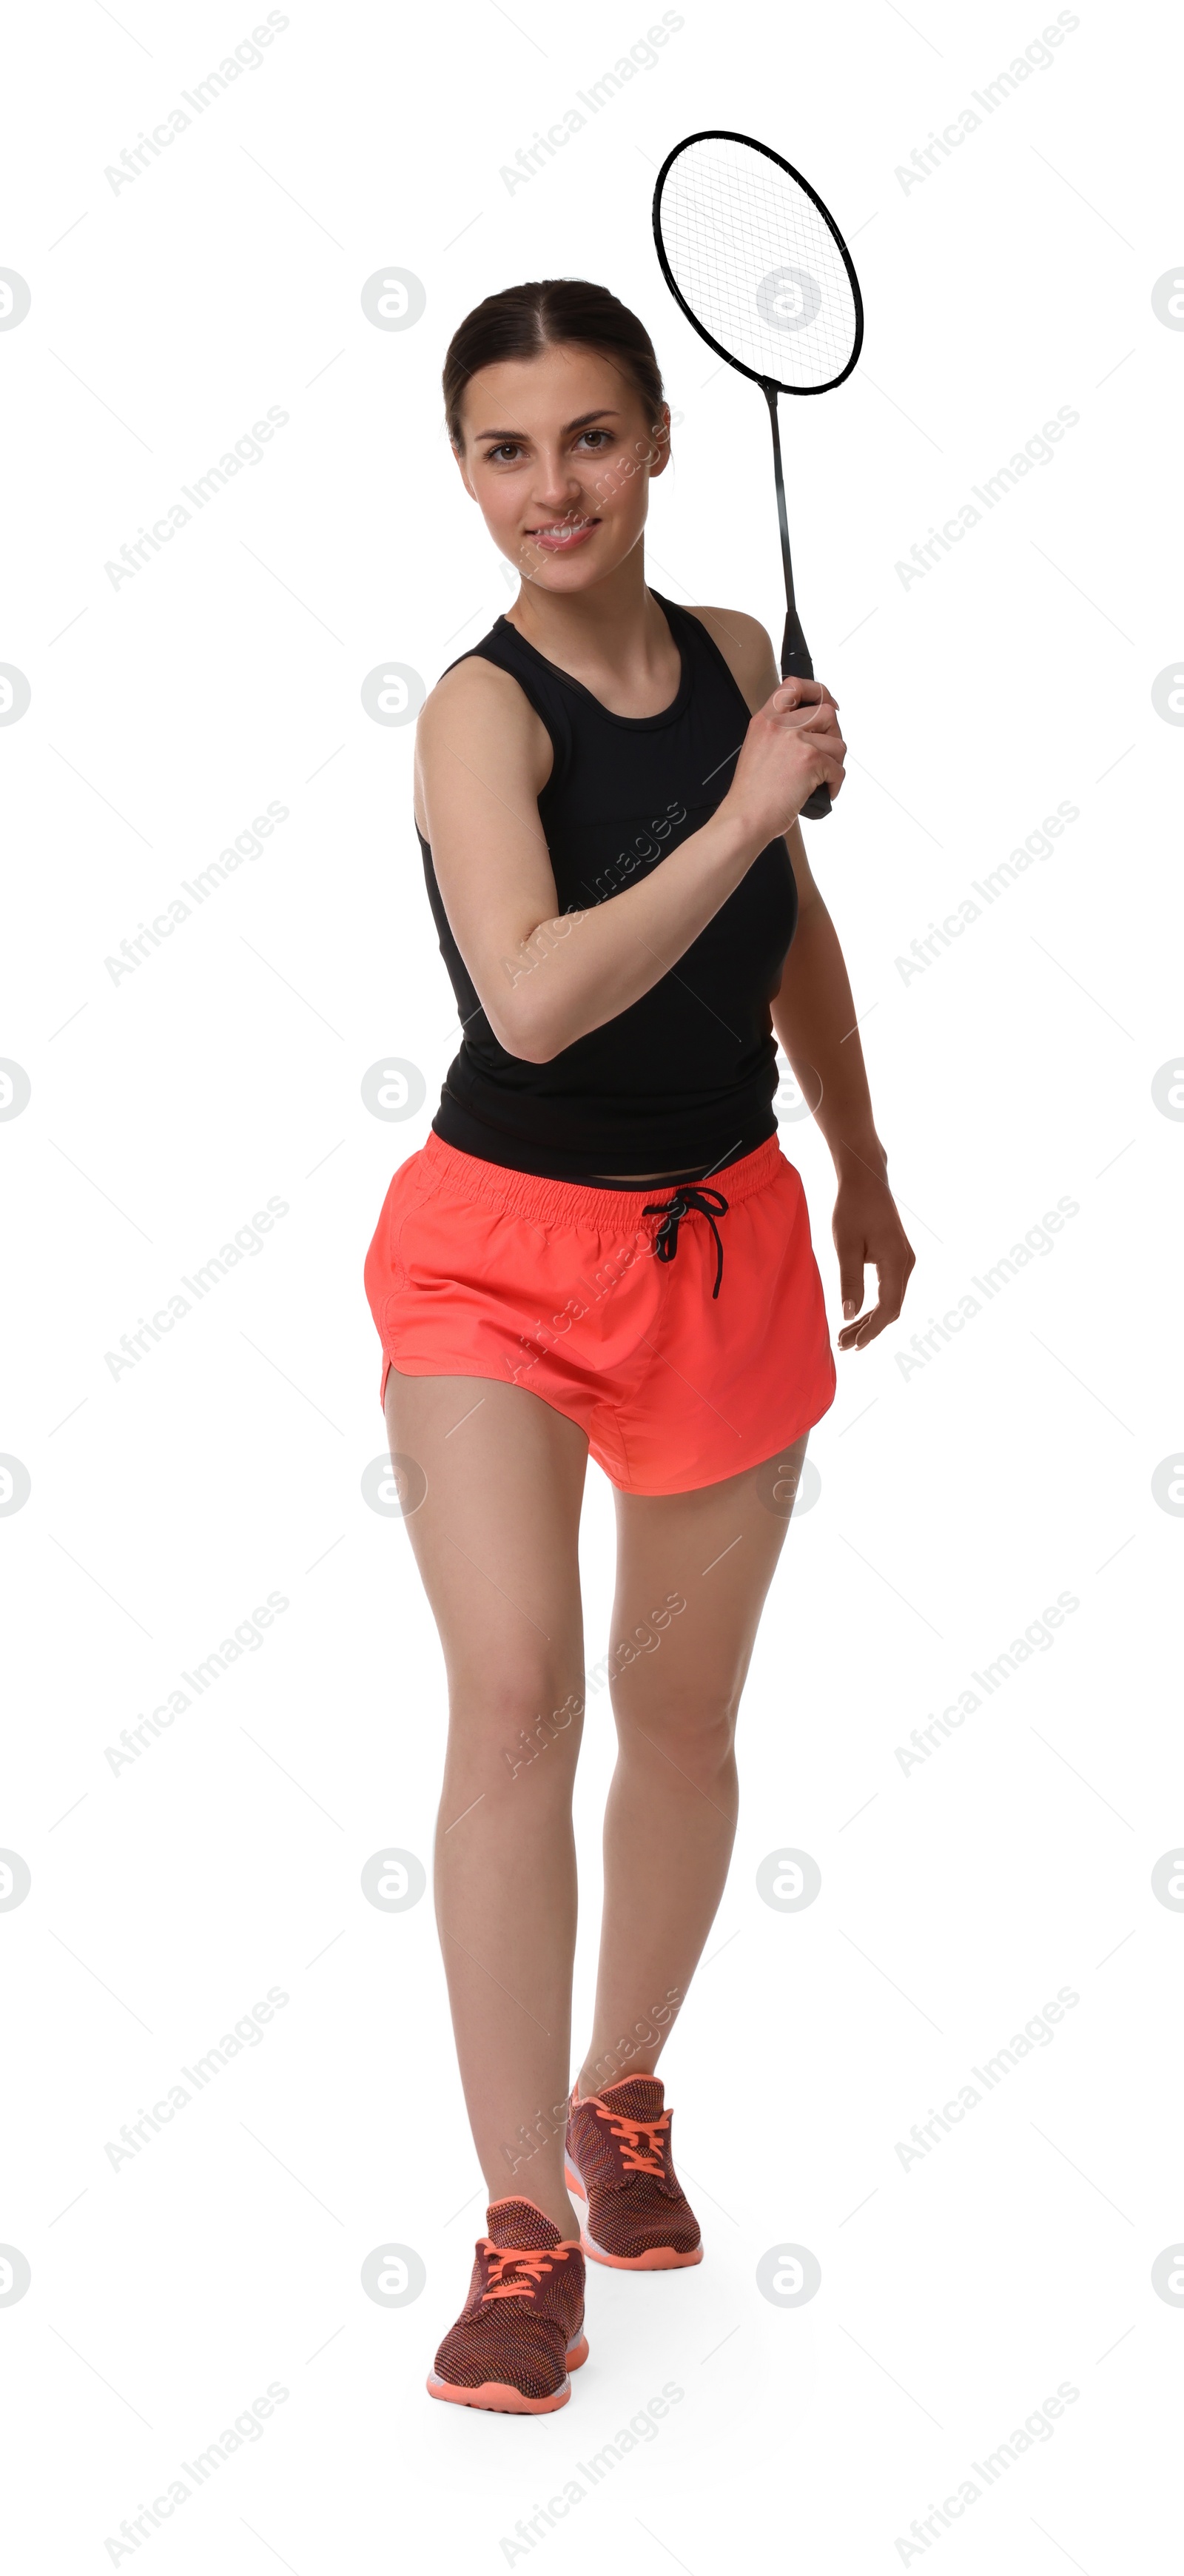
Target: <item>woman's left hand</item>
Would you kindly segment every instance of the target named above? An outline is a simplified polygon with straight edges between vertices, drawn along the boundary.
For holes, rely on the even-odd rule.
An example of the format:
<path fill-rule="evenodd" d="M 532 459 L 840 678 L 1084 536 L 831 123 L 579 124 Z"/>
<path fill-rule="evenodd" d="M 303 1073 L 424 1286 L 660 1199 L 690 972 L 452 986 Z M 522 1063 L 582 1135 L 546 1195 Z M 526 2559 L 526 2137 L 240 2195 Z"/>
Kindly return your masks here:
<path fill-rule="evenodd" d="M 862 1349 L 899 1316 L 915 1258 L 886 1181 L 870 1168 L 857 1168 L 840 1178 L 831 1228 L 840 1266 L 840 1287 L 844 1316 L 855 1320 L 846 1322 L 838 1335 L 839 1350 Z M 864 1296 L 864 1271 L 868 1264 L 875 1269 L 878 1282 L 876 1304 L 862 1316 L 859 1312 Z"/>

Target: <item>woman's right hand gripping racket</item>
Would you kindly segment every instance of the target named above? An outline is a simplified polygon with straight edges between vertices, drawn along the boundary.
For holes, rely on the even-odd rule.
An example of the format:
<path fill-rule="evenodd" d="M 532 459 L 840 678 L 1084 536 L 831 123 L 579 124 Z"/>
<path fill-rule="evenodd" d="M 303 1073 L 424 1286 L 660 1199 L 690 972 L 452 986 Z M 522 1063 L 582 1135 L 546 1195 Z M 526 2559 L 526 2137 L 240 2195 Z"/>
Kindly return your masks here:
<path fill-rule="evenodd" d="M 827 208 L 797 171 L 770 148 L 735 132 L 709 131 L 687 138 L 668 155 L 656 183 L 652 218 L 658 257 L 668 285 L 696 332 L 733 368 L 760 384 L 769 405 L 787 609 L 781 657 L 782 677 L 814 678 L 813 668 L 795 602 L 778 423 L 777 395 L 825 393 L 845 380 L 857 362 L 863 338 L 863 303 L 850 255 Z M 830 791 L 820 785 L 801 809 L 811 819 L 830 813 Z"/>

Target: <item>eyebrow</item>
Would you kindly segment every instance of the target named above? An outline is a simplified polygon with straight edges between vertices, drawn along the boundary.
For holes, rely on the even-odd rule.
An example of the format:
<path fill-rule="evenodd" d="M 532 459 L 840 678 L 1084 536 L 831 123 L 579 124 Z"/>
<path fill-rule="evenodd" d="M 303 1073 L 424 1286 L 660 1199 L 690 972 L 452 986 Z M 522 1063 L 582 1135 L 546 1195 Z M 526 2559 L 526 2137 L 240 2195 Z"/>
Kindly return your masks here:
<path fill-rule="evenodd" d="M 562 434 L 567 435 L 598 420 L 620 417 L 620 413 L 611 407 L 602 407 L 581 415 L 564 425 Z M 491 439 L 498 441 L 523 440 L 528 434 L 520 430 L 504 429 L 488 429 L 473 434 L 476 441 Z"/>

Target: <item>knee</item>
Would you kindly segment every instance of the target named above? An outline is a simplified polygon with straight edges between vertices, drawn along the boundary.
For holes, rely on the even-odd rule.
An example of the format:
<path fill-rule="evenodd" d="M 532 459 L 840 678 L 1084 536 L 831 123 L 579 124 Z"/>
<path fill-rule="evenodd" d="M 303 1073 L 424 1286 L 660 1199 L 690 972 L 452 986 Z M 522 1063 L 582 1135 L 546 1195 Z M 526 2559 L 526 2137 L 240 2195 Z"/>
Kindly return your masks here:
<path fill-rule="evenodd" d="M 578 1744 L 584 1708 L 582 1677 L 574 1682 L 570 1671 L 558 1671 L 551 1663 L 529 1662 L 468 1671 L 454 1676 L 450 1696 L 450 1738 L 454 1744 L 477 1745 L 506 1758 L 512 1769 L 555 1744 Z"/>
<path fill-rule="evenodd" d="M 739 1692 L 722 1681 L 714 1688 L 708 1680 L 679 1691 L 613 1689 L 614 1709 L 620 1741 L 626 1750 L 648 1752 L 663 1765 L 671 1760 L 697 1784 L 716 1776 L 731 1763 L 734 1749 Z"/>

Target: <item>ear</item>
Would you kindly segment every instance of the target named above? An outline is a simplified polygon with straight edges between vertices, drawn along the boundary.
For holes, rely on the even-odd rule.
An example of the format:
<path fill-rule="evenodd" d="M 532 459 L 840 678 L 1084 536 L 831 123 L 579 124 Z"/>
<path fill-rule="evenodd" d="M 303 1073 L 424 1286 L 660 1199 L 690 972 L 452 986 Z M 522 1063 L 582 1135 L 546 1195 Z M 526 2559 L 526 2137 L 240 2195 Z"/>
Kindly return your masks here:
<path fill-rule="evenodd" d="M 671 413 L 669 404 L 663 403 L 652 433 L 649 472 L 651 480 L 662 473 L 670 460 Z"/>

